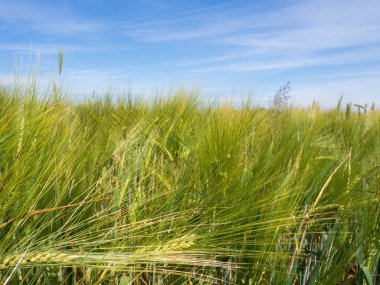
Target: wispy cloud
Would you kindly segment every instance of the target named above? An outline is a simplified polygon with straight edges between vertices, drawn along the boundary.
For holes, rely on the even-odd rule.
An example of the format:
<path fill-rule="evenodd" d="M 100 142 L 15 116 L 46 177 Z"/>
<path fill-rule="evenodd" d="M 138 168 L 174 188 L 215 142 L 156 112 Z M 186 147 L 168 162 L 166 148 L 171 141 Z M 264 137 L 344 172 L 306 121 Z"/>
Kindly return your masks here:
<path fill-rule="evenodd" d="M 89 44 L 68 44 L 63 41 L 61 42 L 45 44 L 37 42 L 35 43 L 32 42 L 28 43 L 0 43 L 0 51 L 6 51 L 14 53 L 12 54 L 30 55 L 34 56 L 35 55 L 39 56 L 40 55 L 52 55 L 56 56 L 61 48 L 66 56 L 68 54 L 79 53 L 83 53 L 112 52 L 119 51 L 117 52 L 129 51 L 139 49 L 136 47 L 126 46 L 118 44 L 99 43 L 91 45 Z"/>
<path fill-rule="evenodd" d="M 13 24 L 12 29 L 16 30 L 21 26 L 23 30 L 28 29 L 42 34 L 53 35 L 64 35 L 68 36 L 75 35 L 95 35 L 103 30 L 103 25 L 97 21 L 86 19 L 82 19 L 76 16 L 70 11 L 62 7 L 56 7 L 44 5 L 43 7 L 34 5 L 32 5 L 26 1 L 0 1 L 1 8 L 0 11 L 0 21 L 10 24 Z"/>
<path fill-rule="evenodd" d="M 235 47 L 234 52 L 227 51 L 217 56 L 198 57 L 194 56 L 179 63 L 193 65 L 201 65 L 207 69 L 209 63 L 234 61 L 239 58 L 272 57 L 276 55 L 290 56 L 293 63 L 286 63 L 280 61 L 276 64 L 268 63 L 268 68 L 287 68 L 302 67 L 303 62 L 307 67 L 314 64 L 319 65 L 329 58 L 322 53 L 333 51 L 337 51 L 343 56 L 346 63 L 366 60 L 367 56 L 360 50 L 363 45 L 367 51 L 372 45 L 375 50 L 380 43 L 380 1 L 368 0 L 364 6 L 361 1 L 353 0 L 344 2 L 319 0 L 294 2 L 294 5 L 266 13 L 257 12 L 251 13 L 252 9 L 242 8 L 234 8 L 219 6 L 214 10 L 213 6 L 193 18 L 187 17 L 177 18 L 167 21 L 150 22 L 127 26 L 124 33 L 129 36 L 141 41 L 165 43 L 187 41 L 197 41 L 208 42 L 211 48 L 217 46 L 226 48 Z M 352 54 L 351 48 L 358 48 L 359 52 Z M 245 68 L 247 72 L 253 68 Z M 267 69 L 266 67 L 253 69 Z M 353 55 L 352 59 L 347 57 Z"/>
<path fill-rule="evenodd" d="M 229 72 L 227 73 L 246 72 L 271 71 L 279 71 L 289 69 L 293 69 L 311 67 L 345 65 L 366 62 L 375 61 L 380 58 L 380 50 L 365 49 L 360 51 L 347 51 L 336 54 L 316 54 L 313 56 L 304 56 L 290 55 L 287 57 L 275 57 L 264 59 L 259 58 L 236 62 L 237 63 L 220 64 L 192 69 L 192 72 L 197 73 L 204 73 L 213 72 L 222 73 Z"/>
<path fill-rule="evenodd" d="M 264 51 L 268 54 L 283 54 L 292 56 L 297 55 L 302 56 L 306 55 L 310 58 L 316 57 L 320 54 L 327 51 L 339 51 L 340 54 L 349 53 L 351 48 L 358 48 L 359 52 L 356 56 L 352 57 L 353 60 L 358 60 L 358 56 L 363 56 L 364 53 L 360 54 L 360 48 L 370 49 L 372 45 L 379 46 L 380 40 L 380 2 L 376 1 L 368 1 L 365 6 L 361 1 L 347 1 L 343 3 L 340 1 L 305 1 L 295 6 L 282 11 L 286 17 L 278 17 L 279 20 L 274 23 L 271 30 L 263 34 L 238 34 L 228 38 L 221 39 L 222 43 L 233 45 L 239 45 L 251 48 L 252 50 Z"/>
<path fill-rule="evenodd" d="M 12 43 L 8 44 L 0 43 L 0 51 L 10 51 L 15 54 L 41 55 L 57 55 L 59 50 L 62 49 L 68 53 L 80 51 L 88 51 L 92 48 L 79 45 L 57 44 L 42 44 L 36 43 L 38 44 L 28 43 Z"/>

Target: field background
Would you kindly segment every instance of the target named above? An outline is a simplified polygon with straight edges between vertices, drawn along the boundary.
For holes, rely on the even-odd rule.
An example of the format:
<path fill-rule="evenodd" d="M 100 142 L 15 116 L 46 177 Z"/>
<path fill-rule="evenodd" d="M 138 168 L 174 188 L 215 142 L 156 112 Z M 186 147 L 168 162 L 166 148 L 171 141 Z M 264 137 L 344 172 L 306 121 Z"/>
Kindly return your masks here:
<path fill-rule="evenodd" d="M 170 98 L 145 101 L 134 99 L 113 100 L 109 98 L 74 103 L 56 91 L 42 99 L 34 88 L 16 88 L 0 90 L 0 280 L 6 284 L 355 284 L 380 284 L 380 112 L 349 105 L 321 111 L 316 103 L 308 108 L 262 108 L 246 103 L 237 108 L 227 104 L 215 106 L 205 105 L 193 95 L 179 91 Z"/>

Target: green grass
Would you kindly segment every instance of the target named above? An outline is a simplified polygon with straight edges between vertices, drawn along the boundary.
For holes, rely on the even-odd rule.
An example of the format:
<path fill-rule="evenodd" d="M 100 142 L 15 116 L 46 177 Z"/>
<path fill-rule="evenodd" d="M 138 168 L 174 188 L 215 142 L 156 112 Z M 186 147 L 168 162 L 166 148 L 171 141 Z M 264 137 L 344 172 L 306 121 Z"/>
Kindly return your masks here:
<path fill-rule="evenodd" d="M 210 106 L 204 104 L 194 96 L 179 92 L 168 99 L 157 99 L 151 102 L 128 99 L 115 102 L 108 98 L 77 103 L 60 96 L 54 86 L 54 94 L 45 98 L 36 96 L 35 88 L 0 90 L 0 283 L 10 284 L 380 284 L 380 112 L 374 111 L 356 113 L 355 109 L 323 111 L 315 105 L 309 108 L 290 108 L 279 111 L 243 105 L 239 110 L 228 105 Z"/>

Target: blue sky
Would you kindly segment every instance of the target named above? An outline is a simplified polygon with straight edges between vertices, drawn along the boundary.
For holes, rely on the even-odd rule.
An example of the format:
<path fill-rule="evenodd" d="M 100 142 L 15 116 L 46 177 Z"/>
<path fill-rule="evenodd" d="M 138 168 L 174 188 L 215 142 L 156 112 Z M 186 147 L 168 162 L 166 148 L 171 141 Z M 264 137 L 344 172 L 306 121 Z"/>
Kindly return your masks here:
<path fill-rule="evenodd" d="M 200 88 L 205 96 L 219 96 L 223 101 L 250 94 L 256 102 L 264 104 L 280 86 L 290 80 L 292 88 L 292 102 L 296 104 L 309 104 L 315 99 L 325 106 L 334 106 L 341 94 L 346 99 L 358 103 L 380 103 L 380 0 L 364 0 L 242 1 L 155 1 L 151 0 L 135 1 L 94 1 L 88 0 L 68 1 L 0 0 L 0 83 L 5 84 L 12 82 L 17 72 L 21 78 L 36 60 L 39 64 L 39 79 L 45 83 L 57 78 L 57 54 L 59 49 L 63 50 L 63 73 L 59 79 L 72 96 L 82 97 L 89 96 L 93 90 L 101 93 L 111 89 L 118 93 L 128 90 L 137 94 L 150 94 L 158 90 L 171 90 L 182 86 Z"/>

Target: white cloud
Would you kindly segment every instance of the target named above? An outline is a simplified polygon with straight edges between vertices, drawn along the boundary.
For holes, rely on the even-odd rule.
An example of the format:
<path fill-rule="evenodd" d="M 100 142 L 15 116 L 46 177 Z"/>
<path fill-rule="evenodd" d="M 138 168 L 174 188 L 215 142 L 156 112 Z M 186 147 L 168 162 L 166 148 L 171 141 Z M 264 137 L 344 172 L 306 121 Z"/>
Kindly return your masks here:
<path fill-rule="evenodd" d="M 0 43 L 0 50 L 5 51 L 9 51 L 15 54 L 23 54 L 35 56 L 42 55 L 57 55 L 59 50 L 61 49 L 68 53 L 82 51 L 86 51 L 91 50 L 91 47 L 87 47 L 78 45 L 56 44 L 38 44 L 28 43 L 30 44 L 24 43 L 12 43 L 8 44 Z"/>
<path fill-rule="evenodd" d="M 95 35 L 103 30 L 103 26 L 100 22 L 85 20 L 81 19 L 73 15 L 71 11 L 66 10 L 62 7 L 55 7 L 47 6 L 41 7 L 37 6 L 33 6 L 29 3 L 25 1 L 0 1 L 1 6 L 0 13 L 0 21 L 4 22 L 8 24 L 9 29 L 16 30 L 20 27 L 24 30 L 32 30 L 41 34 L 54 35 Z"/>
<path fill-rule="evenodd" d="M 213 55 L 205 49 L 197 54 L 185 57 L 180 60 L 173 61 L 173 65 L 185 67 L 195 66 L 190 72 L 249 72 L 267 70 L 281 70 L 317 66 L 348 64 L 356 64 L 380 61 L 379 47 L 380 43 L 380 2 L 376 0 L 369 0 L 364 3 L 358 0 L 341 1 L 337 0 L 318 0 L 314 1 L 299 1 L 277 10 L 265 11 L 255 10 L 254 6 L 212 6 L 205 10 L 199 11 L 166 20 L 161 20 L 138 22 L 132 22 L 124 26 L 124 34 L 138 41 L 154 43 L 169 43 L 186 41 L 194 45 L 201 44 L 209 47 L 210 51 L 216 50 Z"/>
<path fill-rule="evenodd" d="M 343 53 L 333 54 L 317 54 L 313 56 L 309 56 L 301 55 L 302 56 L 293 55 L 263 59 L 259 57 L 258 58 L 235 62 L 236 63 L 218 64 L 207 67 L 201 67 L 192 69 L 192 72 L 197 73 L 208 73 L 212 72 L 221 73 L 255 72 L 266 71 L 276 71 L 308 67 L 345 65 L 351 64 L 374 61 L 378 60 L 380 57 L 380 51 L 370 49 L 370 50 L 365 49 L 357 52 L 355 51 L 348 51 Z"/>

